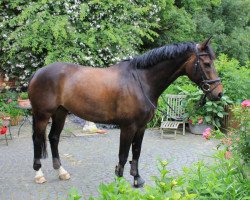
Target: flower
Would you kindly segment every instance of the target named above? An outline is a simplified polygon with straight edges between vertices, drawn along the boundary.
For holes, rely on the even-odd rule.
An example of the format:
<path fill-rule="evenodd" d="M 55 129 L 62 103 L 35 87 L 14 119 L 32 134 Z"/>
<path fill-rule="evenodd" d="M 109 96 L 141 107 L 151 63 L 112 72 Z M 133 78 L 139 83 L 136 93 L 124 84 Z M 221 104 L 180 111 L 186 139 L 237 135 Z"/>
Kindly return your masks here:
<path fill-rule="evenodd" d="M 201 118 L 198 120 L 198 124 L 202 124 L 203 122 L 203 118 Z"/>
<path fill-rule="evenodd" d="M 211 137 L 211 128 L 206 128 L 202 135 L 203 138 L 207 140 L 209 140 Z"/>
<path fill-rule="evenodd" d="M 189 119 L 188 122 L 191 124 L 193 124 L 193 120 Z"/>
<path fill-rule="evenodd" d="M 242 107 L 250 107 L 250 100 L 245 100 L 241 103 Z"/>
<path fill-rule="evenodd" d="M 232 153 L 230 151 L 226 151 L 225 154 L 225 159 L 230 159 L 232 157 Z"/>
<path fill-rule="evenodd" d="M 2 135 L 6 134 L 7 130 L 7 127 L 6 126 L 2 126 L 0 130 L 0 134 Z"/>
<path fill-rule="evenodd" d="M 12 99 L 8 99 L 7 103 L 11 103 L 13 100 Z"/>

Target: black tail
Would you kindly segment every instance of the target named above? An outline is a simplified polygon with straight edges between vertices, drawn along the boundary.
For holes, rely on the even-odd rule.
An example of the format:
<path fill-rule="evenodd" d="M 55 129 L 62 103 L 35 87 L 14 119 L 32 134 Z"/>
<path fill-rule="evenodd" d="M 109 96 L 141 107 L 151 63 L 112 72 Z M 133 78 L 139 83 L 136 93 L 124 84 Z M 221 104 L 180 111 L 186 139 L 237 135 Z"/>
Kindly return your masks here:
<path fill-rule="evenodd" d="M 34 151 L 34 155 L 35 155 L 34 157 L 38 159 L 41 158 L 47 158 L 48 156 L 47 150 L 46 135 L 44 131 L 44 133 L 40 133 L 39 136 L 36 132 L 35 134 L 35 125 L 36 121 L 35 120 L 34 115 L 32 115 L 33 121 L 33 127 L 32 125 L 33 130 L 33 134 L 32 139 L 33 137 Z M 35 147 L 35 145 L 38 145 L 38 148 Z M 40 149 L 39 147 L 40 145 Z"/>

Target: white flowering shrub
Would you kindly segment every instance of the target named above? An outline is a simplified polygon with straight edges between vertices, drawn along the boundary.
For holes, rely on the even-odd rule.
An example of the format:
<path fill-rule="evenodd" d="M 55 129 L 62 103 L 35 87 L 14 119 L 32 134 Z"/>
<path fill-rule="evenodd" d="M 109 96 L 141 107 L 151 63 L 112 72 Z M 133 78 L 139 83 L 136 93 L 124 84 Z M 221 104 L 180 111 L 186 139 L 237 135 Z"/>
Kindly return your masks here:
<path fill-rule="evenodd" d="M 31 74 L 39 68 L 56 61 L 77 63 L 83 65 L 105 67 L 131 55 L 137 54 L 139 46 L 143 43 L 143 39 L 152 40 L 157 34 L 152 30 L 158 27 L 159 20 L 156 15 L 164 6 L 161 0 L 141 0 L 143 1 L 130 0 L 46 0 L 34 1 L 28 0 L 5 0 L 0 2 L 0 65 L 2 70 L 11 77 L 18 77 L 20 85 L 26 86 Z"/>

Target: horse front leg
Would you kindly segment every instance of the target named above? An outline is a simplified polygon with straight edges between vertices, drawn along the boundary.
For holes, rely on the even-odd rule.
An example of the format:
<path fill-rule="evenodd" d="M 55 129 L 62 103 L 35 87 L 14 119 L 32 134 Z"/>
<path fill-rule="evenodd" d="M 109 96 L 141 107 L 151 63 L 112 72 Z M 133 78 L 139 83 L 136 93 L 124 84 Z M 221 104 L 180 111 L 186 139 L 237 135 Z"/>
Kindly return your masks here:
<path fill-rule="evenodd" d="M 136 127 L 134 126 L 131 126 L 127 127 L 121 127 L 120 139 L 119 156 L 119 162 L 115 169 L 115 172 L 116 176 L 121 177 L 123 176 L 124 167 L 127 161 L 130 147 L 136 131 Z"/>
<path fill-rule="evenodd" d="M 133 155 L 132 157 L 132 161 L 130 161 L 131 167 L 130 173 L 133 177 L 134 175 L 134 187 L 143 187 L 143 186 L 145 182 L 141 177 L 139 174 L 138 165 L 138 163 L 141 151 L 141 147 L 144 135 L 145 129 L 146 128 L 141 128 L 143 129 L 138 130 L 135 135 L 132 144 L 132 151 Z"/>

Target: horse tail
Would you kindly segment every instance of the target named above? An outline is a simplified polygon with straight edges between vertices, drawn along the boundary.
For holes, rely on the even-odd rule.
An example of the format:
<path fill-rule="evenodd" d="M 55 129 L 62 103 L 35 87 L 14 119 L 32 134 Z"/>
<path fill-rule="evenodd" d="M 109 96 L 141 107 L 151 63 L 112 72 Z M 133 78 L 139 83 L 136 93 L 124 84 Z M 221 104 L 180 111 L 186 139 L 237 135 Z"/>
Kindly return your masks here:
<path fill-rule="evenodd" d="M 36 126 L 36 121 L 33 113 L 32 117 L 33 121 L 32 125 L 33 133 L 33 140 L 34 146 L 36 145 L 40 146 L 40 148 L 38 147 L 39 148 L 34 148 L 35 151 L 38 151 L 33 153 L 35 153 L 35 155 L 39 156 L 39 158 L 47 158 L 48 156 L 47 150 L 46 135 L 44 131 L 44 133 L 40 133 L 39 131 L 39 133 L 35 132 Z M 39 153 L 39 149 L 41 150 L 40 153 Z M 41 154 L 39 155 L 36 154 Z"/>

